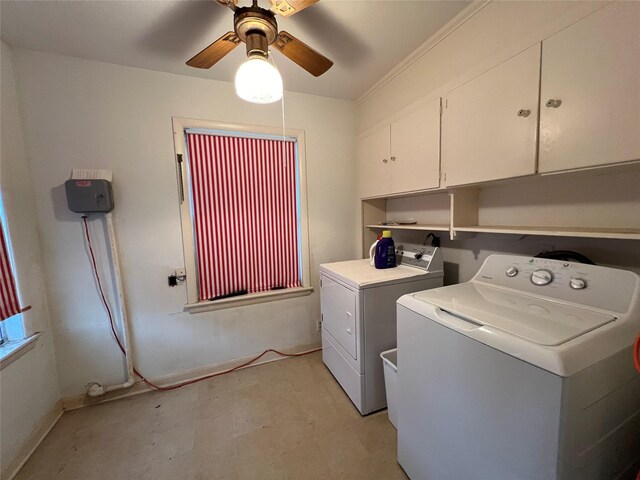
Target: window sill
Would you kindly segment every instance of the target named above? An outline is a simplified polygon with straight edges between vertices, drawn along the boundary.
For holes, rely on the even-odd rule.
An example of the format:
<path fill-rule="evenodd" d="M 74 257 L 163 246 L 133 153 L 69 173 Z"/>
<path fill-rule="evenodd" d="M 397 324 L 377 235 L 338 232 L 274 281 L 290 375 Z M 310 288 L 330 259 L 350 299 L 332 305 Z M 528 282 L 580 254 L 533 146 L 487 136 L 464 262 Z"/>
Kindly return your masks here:
<path fill-rule="evenodd" d="M 42 332 L 37 332 L 26 339 L 10 341 L 0 346 L 0 371 L 34 348 L 36 344 L 36 340 L 42 335 Z"/>
<path fill-rule="evenodd" d="M 214 301 L 204 301 L 185 305 L 185 311 L 192 313 L 198 313 L 206 311 L 217 310 L 247 305 L 262 303 L 270 301 L 286 299 L 310 295 L 313 291 L 313 287 L 298 287 L 294 288 L 280 290 L 263 292 L 218 300 Z"/>

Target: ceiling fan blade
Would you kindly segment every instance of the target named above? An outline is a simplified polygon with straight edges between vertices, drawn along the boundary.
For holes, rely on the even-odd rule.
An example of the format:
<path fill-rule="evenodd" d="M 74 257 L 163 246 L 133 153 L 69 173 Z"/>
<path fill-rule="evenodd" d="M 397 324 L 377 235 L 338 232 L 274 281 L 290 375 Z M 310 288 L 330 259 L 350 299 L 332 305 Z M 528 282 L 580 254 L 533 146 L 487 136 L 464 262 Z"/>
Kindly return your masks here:
<path fill-rule="evenodd" d="M 235 11 L 236 10 L 237 2 L 239 0 L 216 0 L 219 4 L 225 7 L 228 7 Z"/>
<path fill-rule="evenodd" d="M 313 75 L 317 77 L 326 72 L 334 63 L 292 35 L 285 31 L 281 31 L 272 45 L 290 59 Z"/>
<path fill-rule="evenodd" d="M 286 17 L 294 14 L 318 2 L 320 0 L 270 0 L 272 5 L 270 11 L 274 13 L 279 14 Z"/>
<path fill-rule="evenodd" d="M 207 69 L 211 67 L 236 47 L 240 42 L 240 40 L 235 33 L 230 31 L 225 34 L 185 63 L 191 67 Z"/>

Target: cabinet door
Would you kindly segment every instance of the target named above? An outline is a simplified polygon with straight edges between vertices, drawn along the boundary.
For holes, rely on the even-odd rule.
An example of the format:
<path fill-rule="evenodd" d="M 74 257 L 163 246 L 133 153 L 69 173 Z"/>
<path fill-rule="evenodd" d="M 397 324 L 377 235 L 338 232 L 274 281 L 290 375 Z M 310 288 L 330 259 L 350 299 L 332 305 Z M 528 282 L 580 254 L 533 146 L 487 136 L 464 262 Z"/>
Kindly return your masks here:
<path fill-rule="evenodd" d="M 364 198 L 383 195 L 391 192 L 391 182 L 390 178 L 391 174 L 390 155 L 390 126 L 386 126 L 381 129 L 358 141 L 358 172 L 360 196 Z"/>
<path fill-rule="evenodd" d="M 357 330 L 356 305 L 357 297 L 356 293 L 337 282 L 323 275 L 321 285 L 321 308 L 323 323 L 323 329 L 333 337 L 345 350 L 352 358 L 357 360 Z"/>
<path fill-rule="evenodd" d="M 391 124 L 391 149 L 392 185 L 394 193 L 407 192 L 440 187 L 440 97 L 436 100 L 426 105 Z"/>
<path fill-rule="evenodd" d="M 544 41 L 542 58 L 540 143 L 539 170 L 545 172 L 608 164 L 640 159 L 640 4 L 633 2 L 615 2 Z"/>
<path fill-rule="evenodd" d="M 537 44 L 450 92 L 445 103 L 443 122 L 443 163 L 446 186 L 453 186 L 526 175 L 535 173 L 539 93 L 540 45 Z"/>

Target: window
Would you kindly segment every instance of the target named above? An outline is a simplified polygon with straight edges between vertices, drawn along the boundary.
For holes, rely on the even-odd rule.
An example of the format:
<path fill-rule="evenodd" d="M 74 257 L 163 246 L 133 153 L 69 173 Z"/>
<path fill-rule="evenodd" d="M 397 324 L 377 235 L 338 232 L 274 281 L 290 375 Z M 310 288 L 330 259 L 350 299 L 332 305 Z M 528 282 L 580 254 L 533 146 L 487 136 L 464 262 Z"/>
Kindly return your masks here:
<path fill-rule="evenodd" d="M 5 212 L 1 196 L 0 198 L 0 343 L 4 343 L 10 340 L 15 340 L 22 339 L 24 335 L 21 317 L 20 315 L 21 309 L 18 296 L 13 264 L 10 241 L 7 233 Z"/>
<path fill-rule="evenodd" d="M 308 274 L 306 203 L 306 190 L 304 168 L 304 137 L 302 131 L 288 131 L 285 138 L 274 129 L 251 128 L 174 118 L 174 137 L 176 147 L 188 301 L 188 308 L 218 308 L 310 293 Z"/>
<path fill-rule="evenodd" d="M 31 307 L 21 308 L 18 293 L 18 288 L 14 272 L 10 240 L 7 234 L 6 219 L 1 196 L 0 197 L 0 368 L 3 368 L 28 350 L 33 347 L 37 334 L 25 339 L 23 320 L 21 313 Z"/>

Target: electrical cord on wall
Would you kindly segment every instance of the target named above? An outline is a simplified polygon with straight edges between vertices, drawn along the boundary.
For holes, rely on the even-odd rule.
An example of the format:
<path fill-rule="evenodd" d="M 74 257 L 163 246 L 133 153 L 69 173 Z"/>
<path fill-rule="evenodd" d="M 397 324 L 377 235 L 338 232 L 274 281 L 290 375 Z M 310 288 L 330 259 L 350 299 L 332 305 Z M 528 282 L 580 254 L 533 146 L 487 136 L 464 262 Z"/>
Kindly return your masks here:
<path fill-rule="evenodd" d="M 146 384 L 151 388 L 162 391 L 168 391 L 192 384 L 218 376 L 230 373 L 250 365 L 258 360 L 268 353 L 272 352 L 285 357 L 297 357 L 307 355 L 321 350 L 321 348 L 312 349 L 304 352 L 288 354 L 270 348 L 242 364 L 223 371 L 217 372 L 169 386 L 161 386 L 156 384 L 149 380 L 134 367 L 133 368 L 134 373 Z M 108 315 L 111 331 L 123 355 L 127 355 L 116 329 L 113 314 L 105 295 L 100 277 L 98 272 L 96 259 L 93 248 L 90 235 L 86 216 L 82 216 L 84 227 L 84 231 L 90 256 L 92 269 L 95 276 L 102 303 L 106 310 Z"/>

